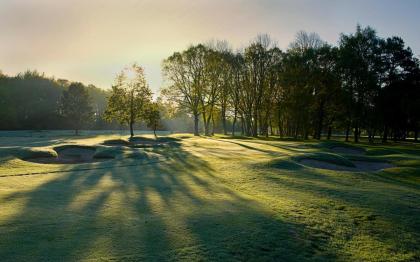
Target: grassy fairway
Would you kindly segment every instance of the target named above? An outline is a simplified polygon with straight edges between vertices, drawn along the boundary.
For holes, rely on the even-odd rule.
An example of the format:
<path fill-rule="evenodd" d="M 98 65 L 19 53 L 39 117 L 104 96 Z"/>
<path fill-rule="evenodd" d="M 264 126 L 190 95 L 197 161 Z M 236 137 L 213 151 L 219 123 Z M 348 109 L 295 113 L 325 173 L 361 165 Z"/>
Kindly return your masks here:
<path fill-rule="evenodd" d="M 56 137 L 0 138 L 0 257 L 2 261 L 23 261 L 40 260 L 63 261 L 88 260 L 185 260 L 189 261 L 244 260 L 279 261 L 332 260 L 363 261 L 420 261 L 420 147 L 412 145 L 369 146 L 364 144 L 357 148 L 341 143 L 277 141 L 271 140 L 181 137 L 179 142 L 165 146 L 141 148 L 119 148 L 115 159 L 79 164 L 43 164 L 20 160 L 34 153 L 52 154 L 51 149 L 62 144 L 97 145 L 106 140 L 121 138 L 109 135 L 77 138 Z M 376 171 L 358 171 L 359 162 L 386 163 L 394 167 Z M 322 162 L 329 167 L 341 166 L 344 170 L 320 169 L 303 163 L 317 163 Z"/>

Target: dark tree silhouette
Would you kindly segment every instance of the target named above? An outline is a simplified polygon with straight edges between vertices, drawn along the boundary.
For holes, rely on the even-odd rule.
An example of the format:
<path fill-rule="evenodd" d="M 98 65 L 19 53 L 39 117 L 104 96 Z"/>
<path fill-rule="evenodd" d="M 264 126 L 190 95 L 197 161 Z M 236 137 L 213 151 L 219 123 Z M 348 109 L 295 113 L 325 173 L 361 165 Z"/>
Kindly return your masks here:
<path fill-rule="evenodd" d="M 81 83 L 73 83 L 69 85 L 68 90 L 63 91 L 63 93 L 60 99 L 60 114 L 70 122 L 74 130 L 76 135 L 78 135 L 79 131 L 83 124 L 90 120 L 93 116 L 93 111 L 91 106 L 90 97 L 87 91 Z"/>

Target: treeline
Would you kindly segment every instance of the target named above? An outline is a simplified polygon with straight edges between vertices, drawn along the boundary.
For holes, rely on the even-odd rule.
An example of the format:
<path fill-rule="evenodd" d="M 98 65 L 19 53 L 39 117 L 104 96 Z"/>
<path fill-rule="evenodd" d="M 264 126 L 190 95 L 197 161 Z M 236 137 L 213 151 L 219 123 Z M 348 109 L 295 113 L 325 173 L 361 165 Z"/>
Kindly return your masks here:
<path fill-rule="evenodd" d="M 106 90 L 90 85 L 85 85 L 79 82 L 73 82 L 63 79 L 48 77 L 36 71 L 28 71 L 12 76 L 8 76 L 0 72 L 0 130 L 42 130 L 73 129 L 77 135 L 81 129 L 105 130 L 122 130 L 129 126 L 132 135 L 134 135 L 134 129 L 145 129 L 154 131 L 161 130 L 169 130 L 177 132 L 189 132 L 190 120 L 187 114 L 181 110 L 174 109 L 160 99 L 156 102 L 152 101 L 152 92 L 148 86 L 143 72 L 143 68 L 135 64 L 122 70 L 117 76 L 111 90 Z M 129 79 L 131 73 L 134 77 Z"/>
<path fill-rule="evenodd" d="M 233 135 L 258 136 L 273 135 L 306 139 L 310 137 L 319 139 L 323 136 L 342 135 L 347 141 L 352 139 L 357 142 L 361 136 L 367 136 L 371 142 L 378 136 L 385 142 L 389 139 L 402 140 L 412 136 L 417 141 L 420 122 L 420 70 L 419 61 L 400 37 L 380 38 L 371 27 L 362 28 L 358 26 L 355 33 L 341 35 L 337 46 L 330 45 L 314 33 L 299 32 L 287 50 L 283 51 L 277 47 L 268 35 L 260 35 L 245 48 L 234 52 L 227 42 L 219 41 L 191 46 L 186 50 L 175 53 L 163 61 L 162 70 L 169 85 L 161 90 L 161 96 L 154 100 L 141 66 L 134 64 L 123 69 L 117 76 L 111 90 L 105 91 L 94 86 L 46 77 L 42 74 L 29 71 L 13 76 L 0 75 L 0 130 L 36 129 L 73 129 L 77 132 L 81 129 L 118 129 L 129 126 L 132 137 L 136 128 L 155 130 L 190 131 L 197 135 L 203 130 L 205 135 L 211 136 L 216 132 Z"/>
<path fill-rule="evenodd" d="M 81 87 L 86 93 L 89 105 L 89 117 L 88 121 L 81 121 L 77 123 L 78 128 L 95 129 L 103 129 L 118 128 L 118 125 L 105 121 L 103 116 L 106 108 L 108 92 L 96 87 L 92 85 L 85 86 L 80 83 L 73 83 L 67 80 L 50 78 L 35 71 L 29 71 L 13 76 L 8 76 L 0 73 L 0 130 L 31 130 L 54 129 L 73 129 L 77 120 L 65 114 L 70 110 L 63 108 L 67 103 L 62 103 L 65 99 L 65 95 L 71 85 Z M 78 104 L 73 107 L 78 109 Z"/>
<path fill-rule="evenodd" d="M 199 135 L 200 121 L 206 135 L 212 135 L 220 122 L 224 133 L 234 135 L 238 132 L 245 136 L 274 135 L 302 138 L 312 137 L 319 139 L 324 133 L 329 139 L 332 134 L 342 134 L 348 141 L 351 137 L 357 142 L 362 135 L 366 135 L 371 142 L 378 135 L 385 141 L 390 138 L 397 140 L 413 137 L 417 140 L 420 121 L 420 76 L 419 61 L 400 37 L 380 38 L 371 27 L 362 28 L 358 26 L 354 34 L 341 34 L 338 46 L 333 46 L 320 39 L 316 33 L 299 32 L 286 51 L 280 50 L 266 34 L 258 37 L 242 50 L 233 52 L 228 43 L 220 41 L 204 45 L 200 44 L 192 46 L 165 59 L 163 63 L 163 73 L 170 84 L 161 91 L 167 102 L 187 111 L 194 119 L 194 134 Z"/>

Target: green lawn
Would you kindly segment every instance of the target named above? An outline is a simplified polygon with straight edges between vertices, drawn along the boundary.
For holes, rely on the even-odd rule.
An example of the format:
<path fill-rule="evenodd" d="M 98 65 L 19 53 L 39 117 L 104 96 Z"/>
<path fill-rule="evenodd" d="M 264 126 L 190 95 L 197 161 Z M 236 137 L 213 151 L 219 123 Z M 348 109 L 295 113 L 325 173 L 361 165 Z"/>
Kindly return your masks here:
<path fill-rule="evenodd" d="M 420 261 L 420 146 L 412 144 L 367 145 L 363 144 L 356 146 L 339 142 L 296 141 L 269 139 L 230 139 L 220 136 L 211 138 L 176 135 L 179 139 L 164 139 L 167 145 L 142 148 L 115 147 L 102 145 L 105 140 L 127 140 L 126 136 L 104 135 L 73 137 L 41 135 L 28 137 L 0 137 L 0 261 L 40 261 L 120 260 L 127 261 L 151 260 L 220 261 L 320 261 L 329 260 L 352 261 Z M 36 156 L 54 156 L 54 148 L 70 144 L 98 146 L 97 154 L 116 158 L 99 162 L 78 164 L 42 164 L 21 160 Z M 354 161 L 387 163 L 393 167 L 377 171 L 366 172 L 320 169 L 303 164 L 302 160 L 320 161 L 328 165 L 355 168 Z M 346 153 L 334 151 L 337 147 L 354 149 Z"/>

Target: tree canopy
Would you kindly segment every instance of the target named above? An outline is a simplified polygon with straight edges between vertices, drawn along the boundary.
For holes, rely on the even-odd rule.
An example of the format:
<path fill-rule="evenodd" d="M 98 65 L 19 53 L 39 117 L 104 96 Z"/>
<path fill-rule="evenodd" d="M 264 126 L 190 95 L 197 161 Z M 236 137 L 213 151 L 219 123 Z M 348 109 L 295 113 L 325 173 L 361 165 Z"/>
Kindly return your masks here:
<path fill-rule="evenodd" d="M 198 135 L 200 114 L 205 135 L 211 135 L 218 122 L 222 122 L 223 133 L 227 134 L 227 122 L 231 123 L 231 134 L 234 135 L 239 121 L 241 134 L 249 136 L 268 135 L 275 135 L 307 138 L 311 136 L 318 139 L 325 133 L 329 139 L 332 132 L 343 134 L 348 141 L 351 133 L 357 143 L 361 135 L 366 135 L 372 143 L 374 136 L 379 134 L 385 142 L 390 135 L 395 139 L 404 139 L 411 134 L 417 139 L 419 126 L 419 99 L 420 95 L 419 72 L 419 61 L 400 37 L 380 38 L 372 27 L 357 26 L 355 34 L 341 34 L 338 46 L 333 46 L 322 40 L 316 33 L 298 32 L 295 39 L 285 51 L 280 50 L 267 35 L 260 35 L 242 50 L 234 52 L 229 48 L 221 48 L 217 45 L 201 45 L 191 46 L 187 50 L 175 53 L 164 61 L 163 70 L 169 84 L 161 93 L 169 100 L 176 101 L 178 106 L 188 111 L 194 118 L 194 134 Z M 222 46 L 229 46 L 225 41 Z"/>
<path fill-rule="evenodd" d="M 107 108 L 105 113 L 107 120 L 116 120 L 122 124 L 129 124 L 131 138 L 134 136 L 134 124 L 141 119 L 146 119 L 146 109 L 151 102 L 152 97 L 152 93 L 146 81 L 143 68 L 136 64 L 132 64 L 132 65 L 124 69 L 117 75 L 115 83 L 112 87 L 111 94 L 109 98 Z"/>
<path fill-rule="evenodd" d="M 91 99 L 88 92 L 85 88 L 82 83 L 73 83 L 69 85 L 68 90 L 64 90 L 60 99 L 60 114 L 64 116 L 68 121 L 72 123 L 76 135 L 78 135 L 78 132 L 82 125 L 88 121 L 93 118 L 93 111 L 91 105 Z"/>

